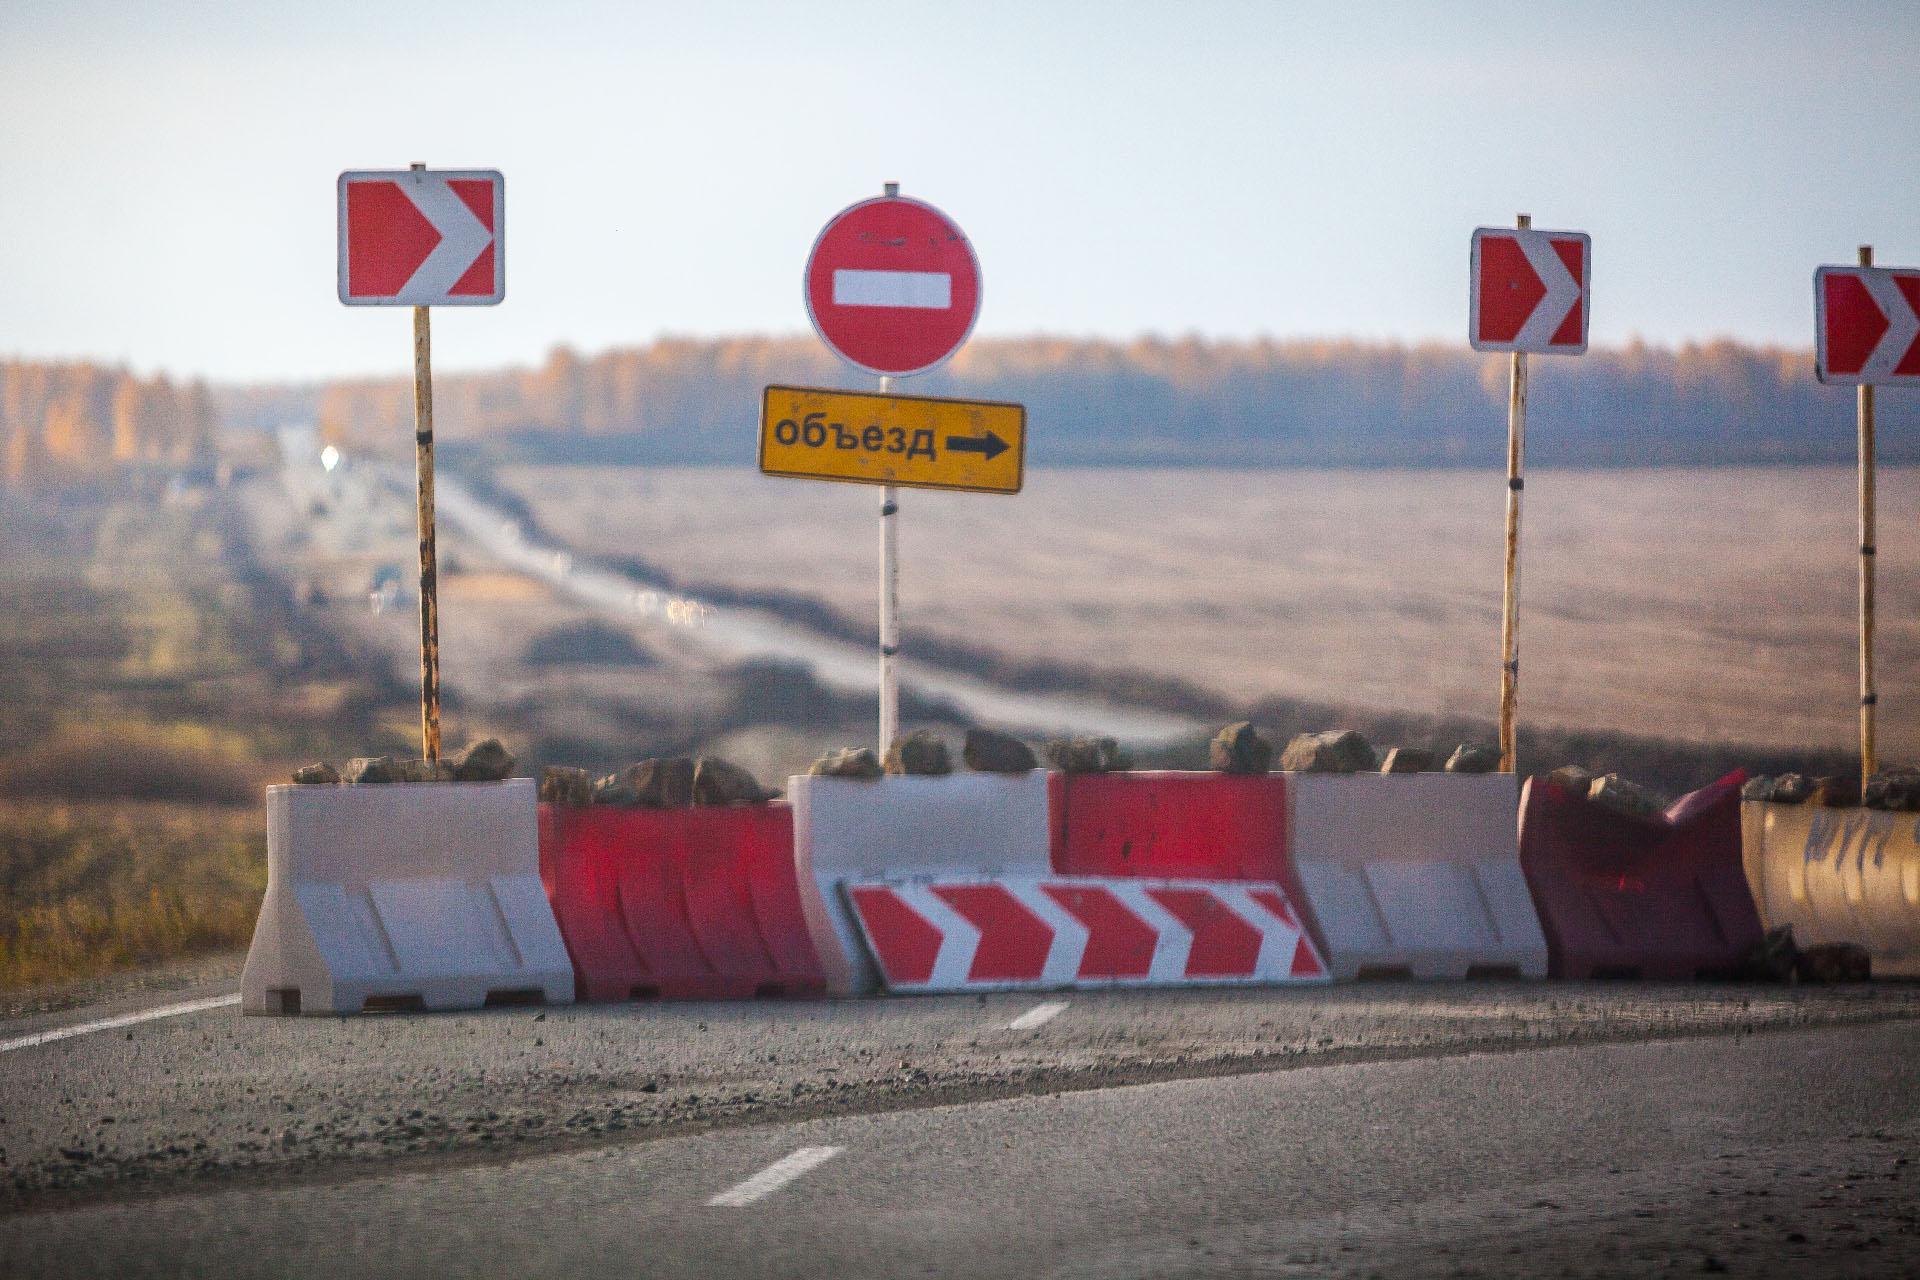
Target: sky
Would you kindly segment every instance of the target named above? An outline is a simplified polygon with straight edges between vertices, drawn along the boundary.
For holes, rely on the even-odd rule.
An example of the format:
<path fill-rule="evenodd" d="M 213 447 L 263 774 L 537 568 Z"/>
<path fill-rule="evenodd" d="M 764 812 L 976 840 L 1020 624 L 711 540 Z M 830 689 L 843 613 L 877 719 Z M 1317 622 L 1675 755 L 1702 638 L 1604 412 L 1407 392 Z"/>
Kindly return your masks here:
<path fill-rule="evenodd" d="M 1718 339 L 1810 346 L 1813 268 L 1872 242 L 1883 265 L 1920 262 L 1920 3 L 1273 3 L 1207 2 L 577 3 L 0 0 L 0 357 L 85 357 L 228 381 L 403 372 L 411 352 L 405 309 L 343 308 L 335 298 L 335 176 L 343 168 L 478 167 L 506 174 L 506 302 L 435 314 L 436 368 L 536 363 L 557 343 L 588 352 L 662 336 L 805 332 L 801 268 L 825 219 L 891 180 L 949 213 L 973 240 L 985 283 L 977 335 L 1328 337 L 1465 343 L 1470 231 L 1530 212 L 1537 226 L 1592 234 L 1594 343 Z"/>

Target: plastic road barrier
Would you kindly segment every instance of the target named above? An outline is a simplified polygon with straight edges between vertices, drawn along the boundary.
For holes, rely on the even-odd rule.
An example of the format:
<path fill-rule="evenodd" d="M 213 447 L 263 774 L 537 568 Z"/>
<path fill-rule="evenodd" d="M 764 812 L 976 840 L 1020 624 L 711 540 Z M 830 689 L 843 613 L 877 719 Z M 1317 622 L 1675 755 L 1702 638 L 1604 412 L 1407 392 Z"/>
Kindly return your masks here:
<path fill-rule="evenodd" d="M 848 883 L 846 894 L 887 989 L 897 992 L 957 992 L 987 990 L 1326 982 L 1326 967 L 1278 883 L 1112 878 L 1006 877 Z"/>
<path fill-rule="evenodd" d="M 1743 850 L 1746 874 L 1765 926 L 1791 925 L 1799 946 L 1851 941 L 1868 949 L 1874 977 L 1920 977 L 1920 820 L 1914 814 L 1753 801 L 1743 804 Z"/>
<path fill-rule="evenodd" d="M 1551 976 L 1562 978 L 1614 977 L 1685 980 L 1732 976 L 1764 934 L 1741 863 L 1740 787 L 1746 774 L 1738 772 L 1680 799 L 1660 817 L 1638 818 L 1586 801 L 1543 777 L 1531 778 L 1523 789 L 1520 858 L 1548 940 Z"/>
<path fill-rule="evenodd" d="M 783 804 L 664 810 L 540 805 L 540 870 L 577 976 L 578 998 L 597 1001 L 655 998 L 704 999 L 820 996 L 826 985 L 802 913 L 793 862 L 792 811 Z"/>
<path fill-rule="evenodd" d="M 1510 774 L 1319 774 L 1287 774 L 1293 859 L 1335 978 L 1546 976 L 1547 946 L 1517 856 L 1517 784 Z"/>
<path fill-rule="evenodd" d="M 1280 882 L 1294 905 L 1306 902 L 1288 847 L 1286 774 L 1236 775 L 1213 772 L 1140 771 L 1097 774 L 1051 775 L 1052 869 L 1062 875 L 1175 877 L 1226 880 L 1262 880 Z"/>
<path fill-rule="evenodd" d="M 803 910 L 831 995 L 860 994 L 877 990 L 879 978 L 841 888 L 845 882 L 937 877 L 1021 876 L 1040 878 L 1050 874 L 1047 774 L 1038 770 L 1024 775 L 965 773 L 934 777 L 890 775 L 873 781 L 805 775 L 788 780 L 794 815 L 794 849 Z"/>
<path fill-rule="evenodd" d="M 386 1009 L 458 1009 L 505 1003 L 570 1003 L 575 979 L 538 874 L 535 783 L 514 778 L 503 782 L 337 786 L 278 785 L 267 788 L 268 885 L 242 978 L 242 1009 L 255 1014 L 349 1013 Z"/>

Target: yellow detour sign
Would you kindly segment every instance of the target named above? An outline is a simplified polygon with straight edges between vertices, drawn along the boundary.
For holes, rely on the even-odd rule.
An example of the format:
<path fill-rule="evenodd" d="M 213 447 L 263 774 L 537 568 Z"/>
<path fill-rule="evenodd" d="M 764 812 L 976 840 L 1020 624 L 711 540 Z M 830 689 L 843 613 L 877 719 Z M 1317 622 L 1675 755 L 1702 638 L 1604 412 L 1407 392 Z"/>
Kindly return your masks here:
<path fill-rule="evenodd" d="M 1018 404 L 771 386 L 764 391 L 759 450 L 760 470 L 768 475 L 848 482 L 1012 494 L 1020 491 L 1024 475 L 1025 409 Z"/>

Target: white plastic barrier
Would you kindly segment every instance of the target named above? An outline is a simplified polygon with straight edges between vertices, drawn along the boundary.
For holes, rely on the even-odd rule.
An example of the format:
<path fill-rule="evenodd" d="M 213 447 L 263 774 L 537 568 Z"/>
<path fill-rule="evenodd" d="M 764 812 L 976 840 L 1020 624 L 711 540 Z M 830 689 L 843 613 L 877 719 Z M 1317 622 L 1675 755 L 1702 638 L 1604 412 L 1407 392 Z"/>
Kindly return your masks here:
<path fill-rule="evenodd" d="M 268 788 L 268 885 L 242 979 L 243 1009 L 256 1014 L 354 1013 L 369 1009 L 457 1009 L 496 1003 L 571 1003 L 575 978 L 539 876 L 536 785 L 524 778 L 500 782 L 417 785 L 275 786 Z"/>
<path fill-rule="evenodd" d="M 1375 976 L 1450 978 L 1477 976 L 1546 976 L 1547 944 L 1518 859 L 1518 782 L 1504 774 L 1288 774 L 1287 783 L 1291 841 L 1296 868 L 1335 979 Z"/>
<path fill-rule="evenodd" d="M 843 893 L 844 882 L 1009 874 L 1043 878 L 1050 874 L 1047 773 L 1038 770 L 1024 775 L 961 773 L 937 777 L 891 775 L 874 781 L 801 775 L 789 779 L 788 793 L 794 809 L 795 853 L 803 912 L 831 994 L 864 994 L 877 990 L 880 980 Z"/>
<path fill-rule="evenodd" d="M 1755 900 L 1767 928 L 1791 924 L 1796 943 L 1803 946 L 1840 942 L 1859 943 L 1869 951 L 1875 977 L 1920 977 L 1920 816 L 1885 811 L 1749 801 L 1743 804 L 1743 862 Z"/>

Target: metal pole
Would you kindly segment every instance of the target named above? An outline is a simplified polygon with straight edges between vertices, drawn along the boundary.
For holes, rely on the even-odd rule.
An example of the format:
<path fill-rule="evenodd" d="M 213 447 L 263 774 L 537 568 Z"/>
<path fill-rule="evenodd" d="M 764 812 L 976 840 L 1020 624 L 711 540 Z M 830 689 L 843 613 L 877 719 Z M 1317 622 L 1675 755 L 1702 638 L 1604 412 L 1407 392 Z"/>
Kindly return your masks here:
<path fill-rule="evenodd" d="M 414 355 L 414 402 L 416 426 L 416 472 L 418 492 L 417 521 L 420 566 L 419 607 L 421 630 L 421 720 L 424 758 L 437 762 L 441 751 L 434 486 L 433 421 L 430 358 L 430 308 L 419 305 L 413 309 Z M 414 163 L 412 169 L 425 169 L 424 163 Z"/>
<path fill-rule="evenodd" d="M 1519 669 L 1518 648 L 1519 536 L 1528 376 L 1526 352 L 1511 353 L 1510 377 L 1505 569 L 1504 576 L 1499 734 L 1502 772 L 1513 773 L 1517 767 L 1517 688 Z M 1530 215 L 1518 214 L 1515 225 L 1523 230 L 1531 227 Z"/>
<path fill-rule="evenodd" d="M 880 504 L 879 619 L 879 676 L 878 749 L 883 758 L 899 734 L 897 657 L 899 646 L 898 494 L 895 485 L 882 487 Z M 885 395 L 893 389 L 893 377 L 882 374 L 879 379 L 879 391 Z M 899 190 L 898 182 L 883 183 L 885 197 L 896 197 Z"/>
<path fill-rule="evenodd" d="M 1875 621 L 1876 516 L 1875 505 L 1875 416 L 1874 387 L 1866 384 L 1858 386 L 1859 548 L 1859 632 L 1860 748 L 1863 798 L 1867 778 L 1877 771 L 1875 727 L 1877 696 L 1874 681 L 1873 652 Z M 1858 261 L 1862 267 L 1873 265 L 1872 246 L 1859 246 Z"/>
<path fill-rule="evenodd" d="M 881 489 L 880 520 L 879 726 L 879 752 L 884 755 L 899 733 L 897 656 L 899 648 L 898 500 L 896 487 L 889 485 Z M 892 377 L 882 376 L 879 381 L 882 394 L 892 391 Z"/>

